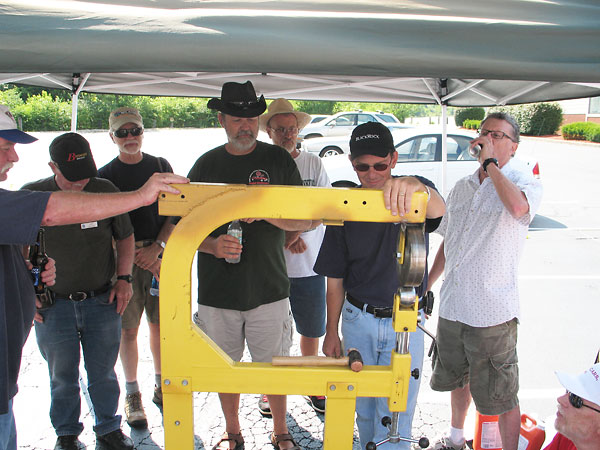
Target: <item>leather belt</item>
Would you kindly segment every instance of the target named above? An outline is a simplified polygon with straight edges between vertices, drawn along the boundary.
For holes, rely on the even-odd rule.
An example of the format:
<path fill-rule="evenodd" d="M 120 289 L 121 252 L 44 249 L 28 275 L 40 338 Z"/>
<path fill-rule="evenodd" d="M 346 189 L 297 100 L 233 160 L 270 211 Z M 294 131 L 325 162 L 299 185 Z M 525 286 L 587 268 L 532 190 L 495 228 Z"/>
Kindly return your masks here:
<path fill-rule="evenodd" d="M 391 318 L 393 314 L 393 307 L 376 307 L 362 302 L 351 296 L 350 294 L 346 293 L 346 298 L 348 302 L 357 308 L 365 311 L 373 315 L 377 318 Z M 418 309 L 421 310 L 425 307 L 425 298 L 420 299 Z"/>
<path fill-rule="evenodd" d="M 362 302 L 356 299 L 347 293 L 346 298 L 348 302 L 357 308 L 363 310 L 377 318 L 391 318 L 393 313 L 393 307 L 375 307 L 371 305 Z"/>
<path fill-rule="evenodd" d="M 112 288 L 112 284 L 108 282 L 108 284 L 102 287 L 95 290 L 89 291 L 79 291 L 68 294 L 54 293 L 57 298 L 65 298 L 76 302 L 80 302 L 88 298 L 91 298 L 105 293 Z"/>

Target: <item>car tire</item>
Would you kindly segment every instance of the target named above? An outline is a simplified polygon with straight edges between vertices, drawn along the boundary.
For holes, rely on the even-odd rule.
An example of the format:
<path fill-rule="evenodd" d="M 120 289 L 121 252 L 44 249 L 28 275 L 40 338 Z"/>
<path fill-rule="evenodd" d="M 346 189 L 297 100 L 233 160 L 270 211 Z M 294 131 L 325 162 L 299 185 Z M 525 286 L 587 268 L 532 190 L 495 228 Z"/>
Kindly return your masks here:
<path fill-rule="evenodd" d="M 324 157 L 333 156 L 339 154 L 343 154 L 343 152 L 340 148 L 332 146 L 328 146 L 321 150 L 319 156 L 323 158 Z"/>
<path fill-rule="evenodd" d="M 318 138 L 323 137 L 321 134 L 316 133 L 312 133 L 305 136 L 304 139 Z"/>

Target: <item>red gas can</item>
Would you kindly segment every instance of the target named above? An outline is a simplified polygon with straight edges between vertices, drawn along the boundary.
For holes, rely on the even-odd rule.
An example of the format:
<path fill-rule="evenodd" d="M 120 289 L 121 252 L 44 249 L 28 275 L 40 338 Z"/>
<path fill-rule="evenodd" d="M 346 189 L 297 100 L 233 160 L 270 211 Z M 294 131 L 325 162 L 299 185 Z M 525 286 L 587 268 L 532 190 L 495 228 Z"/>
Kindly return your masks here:
<path fill-rule="evenodd" d="M 545 431 L 543 427 L 538 425 L 536 421 L 526 414 L 521 414 L 521 427 L 518 450 L 540 450 L 545 440 Z"/>

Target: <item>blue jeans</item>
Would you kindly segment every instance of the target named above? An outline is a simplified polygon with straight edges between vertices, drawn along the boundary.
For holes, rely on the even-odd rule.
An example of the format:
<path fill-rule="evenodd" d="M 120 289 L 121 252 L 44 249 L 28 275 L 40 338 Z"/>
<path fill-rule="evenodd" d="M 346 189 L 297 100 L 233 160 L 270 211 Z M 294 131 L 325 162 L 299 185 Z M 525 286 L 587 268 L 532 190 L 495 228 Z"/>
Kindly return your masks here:
<path fill-rule="evenodd" d="M 114 368 L 118 357 L 121 332 L 121 317 L 116 311 L 116 299 L 112 304 L 108 304 L 109 292 L 101 295 L 78 302 L 58 297 L 54 305 L 40 311 L 44 319 L 43 323 L 35 322 L 36 338 L 42 355 L 48 363 L 50 377 L 51 397 L 50 418 L 57 435 L 79 435 L 83 429 L 83 425 L 80 421 L 81 403 L 79 381 L 80 345 L 82 349 L 88 381 L 88 389 L 95 413 L 95 422 L 94 431 L 100 436 L 121 428 L 121 416 L 116 414 L 120 391 Z"/>
<path fill-rule="evenodd" d="M 0 450 L 17 450 L 16 439 L 16 430 L 15 421 L 13 413 L 13 399 L 10 399 L 8 405 L 8 412 L 4 414 L 0 414 Z"/>
<path fill-rule="evenodd" d="M 389 365 L 391 360 L 391 354 L 395 347 L 396 337 L 391 318 L 376 318 L 371 314 L 359 309 L 345 301 L 342 310 L 342 329 L 344 349 L 354 348 L 358 349 L 365 365 Z M 387 437 L 388 429 L 381 424 L 381 417 L 386 416 L 392 417 L 387 405 L 388 399 L 379 397 L 358 397 L 356 404 L 357 423 L 362 449 L 369 441 L 378 442 Z M 398 432 L 401 437 L 412 437 L 412 422 L 420 384 L 420 377 L 416 381 L 411 375 L 410 380 L 406 411 L 399 413 Z M 409 350 L 411 355 L 411 369 L 417 368 L 422 372 L 424 353 L 424 333 L 418 329 L 415 333 L 410 334 Z M 412 444 L 402 441 L 395 445 L 388 443 L 378 448 L 384 449 L 388 448 L 398 450 L 410 450 Z M 424 325 L 424 315 L 422 319 Z"/>

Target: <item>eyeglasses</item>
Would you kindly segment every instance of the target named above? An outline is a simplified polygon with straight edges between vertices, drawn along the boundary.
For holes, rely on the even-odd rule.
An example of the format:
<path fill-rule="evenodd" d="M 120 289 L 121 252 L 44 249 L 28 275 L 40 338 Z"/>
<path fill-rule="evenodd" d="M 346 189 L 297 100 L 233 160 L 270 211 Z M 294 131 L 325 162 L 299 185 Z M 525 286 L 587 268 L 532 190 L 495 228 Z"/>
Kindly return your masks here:
<path fill-rule="evenodd" d="M 577 395 L 572 393 L 573 392 L 568 392 L 569 398 L 569 400 L 572 406 L 578 409 L 582 407 L 586 407 L 600 413 L 600 410 L 588 405 L 583 403 L 583 399 Z"/>
<path fill-rule="evenodd" d="M 126 138 L 129 134 L 134 137 L 136 137 L 142 135 L 144 131 L 144 129 L 140 127 L 134 127 L 136 128 L 127 129 L 123 128 L 115 131 L 112 133 L 118 138 Z"/>
<path fill-rule="evenodd" d="M 501 131 L 483 129 L 479 129 L 478 132 L 480 136 L 484 136 L 491 135 L 492 138 L 498 140 L 505 138 L 505 137 L 514 142 L 516 142 L 512 137 L 505 133 Z"/>
<path fill-rule="evenodd" d="M 354 169 L 359 172 L 367 172 L 371 168 L 379 172 L 385 171 L 390 166 L 391 162 L 390 160 L 390 163 L 377 163 L 373 165 L 369 165 L 364 163 L 353 164 Z"/>
<path fill-rule="evenodd" d="M 289 133 L 291 134 L 295 134 L 299 131 L 298 127 L 289 127 L 287 128 L 280 127 L 276 128 L 271 128 L 274 132 L 281 135 L 285 135 Z"/>

